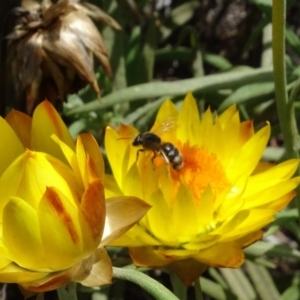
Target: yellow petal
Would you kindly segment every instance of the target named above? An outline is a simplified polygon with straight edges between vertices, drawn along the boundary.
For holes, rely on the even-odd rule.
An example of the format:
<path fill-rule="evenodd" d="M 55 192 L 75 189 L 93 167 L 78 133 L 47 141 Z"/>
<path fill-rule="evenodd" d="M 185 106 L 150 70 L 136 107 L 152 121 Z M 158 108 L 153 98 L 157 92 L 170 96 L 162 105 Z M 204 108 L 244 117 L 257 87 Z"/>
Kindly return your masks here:
<path fill-rule="evenodd" d="M 249 190 L 248 188 L 249 194 L 253 194 L 251 196 L 245 195 L 245 201 L 244 208 L 246 209 L 253 208 L 265 205 L 266 204 L 282 197 L 283 197 L 298 186 L 300 182 L 300 177 L 296 177 L 289 180 L 285 180 L 270 187 L 268 187 L 268 183 L 266 183 L 266 189 L 262 189 L 261 191 L 259 186 L 257 191 L 254 195 L 255 190 L 255 186 L 251 186 L 251 191 L 249 187 Z"/>
<path fill-rule="evenodd" d="M 176 198 L 172 206 L 172 220 L 170 224 L 172 227 L 173 231 L 177 236 L 179 243 L 183 243 L 191 239 L 191 237 L 196 236 L 198 232 L 198 218 L 197 211 L 193 197 L 193 195 L 187 189 L 183 184 L 179 188 Z"/>
<path fill-rule="evenodd" d="M 19 266 L 13 263 L 11 263 L 5 268 L 0 270 L 0 281 L 3 283 L 20 283 L 29 281 L 36 280 L 43 278 L 48 275 L 48 272 L 38 272 L 30 271 Z"/>
<path fill-rule="evenodd" d="M 208 265 L 216 267 L 223 267 L 236 268 L 240 266 L 244 261 L 244 256 L 243 252 L 240 247 L 240 246 L 233 242 L 231 243 L 219 243 L 209 248 L 198 251 L 200 253 L 192 257 L 202 263 Z"/>
<path fill-rule="evenodd" d="M 63 161 L 65 161 L 64 155 L 63 155 L 59 146 L 51 139 L 51 135 L 54 134 L 72 149 L 74 150 L 75 146 L 72 138 L 67 128 L 57 112 L 49 101 L 45 101 L 38 105 L 34 112 L 32 120 L 32 132 L 31 149 L 48 153 L 57 158 Z"/>
<path fill-rule="evenodd" d="M 138 169 L 136 164 L 133 164 L 127 173 L 126 176 L 122 177 L 124 178 L 122 185 L 123 188 L 122 189 L 124 195 L 133 195 L 139 198 L 143 198 L 142 187 L 141 183 L 137 185 L 136 182 L 138 182 L 140 177 Z"/>
<path fill-rule="evenodd" d="M 91 134 L 81 134 L 78 139 L 81 142 L 84 149 L 91 159 L 93 163 L 92 168 L 93 168 L 93 172 L 95 175 L 95 177 L 100 178 L 103 182 L 104 174 L 104 163 L 103 158 L 100 151 L 100 148 L 95 139 Z"/>
<path fill-rule="evenodd" d="M 236 180 L 241 174 L 243 175 L 247 174 L 249 175 L 252 173 L 260 159 L 263 151 L 266 146 L 268 140 L 270 135 L 270 127 L 268 123 L 266 126 L 261 129 L 249 140 L 239 150 L 233 158 L 230 164 L 225 168 L 231 172 L 226 173 L 230 180 Z"/>
<path fill-rule="evenodd" d="M 161 106 L 157 114 L 154 126 L 151 129 L 151 131 L 156 131 L 158 127 L 162 125 L 165 121 L 170 120 L 176 120 L 178 116 L 178 112 L 176 107 L 170 99 L 167 99 Z"/>
<path fill-rule="evenodd" d="M 198 230 L 202 227 L 204 227 L 212 221 L 214 217 L 213 215 L 214 213 L 214 197 L 210 186 L 208 186 L 203 193 L 197 204 L 195 206 L 195 213 L 197 214 L 197 218 Z"/>
<path fill-rule="evenodd" d="M 1 238 L 0 243 L 0 270 L 3 269 L 11 263 L 11 261 L 8 257 L 8 252 L 4 244 L 3 245 L 3 241 Z"/>
<path fill-rule="evenodd" d="M 46 257 L 46 263 L 48 268 L 54 271 L 57 270 L 67 269 L 76 263 L 81 259 L 83 250 L 81 231 L 78 220 L 78 212 L 76 206 L 63 195 L 60 191 L 53 187 L 48 187 L 41 200 L 38 209 L 39 225 L 44 249 Z"/>
<path fill-rule="evenodd" d="M 119 196 L 123 195 L 123 193 L 120 189 L 113 175 L 107 174 L 105 174 L 104 180 L 105 194 L 106 198 L 118 197 Z"/>
<path fill-rule="evenodd" d="M 11 198 L 3 210 L 3 234 L 2 232 L 3 243 L 6 247 L 8 251 L 8 256 L 11 260 L 16 262 L 20 266 L 26 269 L 33 270 L 38 270 L 47 269 L 47 260 L 45 254 L 44 247 L 41 238 L 37 213 L 32 207 L 23 200 L 19 198 Z"/>
<path fill-rule="evenodd" d="M 191 93 L 188 93 L 185 98 L 179 114 L 177 129 L 177 135 L 178 139 L 184 143 L 188 141 L 191 146 L 195 144 L 198 137 L 200 126 L 200 121 L 199 114 L 195 99 L 194 98 Z"/>
<path fill-rule="evenodd" d="M 10 196 L 16 196 L 23 199 L 35 208 L 37 206 L 45 191 L 47 186 L 54 186 L 64 193 L 67 198 L 76 200 L 81 193 L 75 180 L 74 175 L 70 168 L 55 158 L 43 153 L 33 152 L 26 150 L 24 154 L 18 157 L 9 167 L 5 172 L 0 179 L 0 187 L 3 192 L 1 195 L 0 211 Z"/>
<path fill-rule="evenodd" d="M 21 287 L 27 290 L 37 292 L 39 293 L 54 290 L 64 285 L 69 282 L 79 269 L 79 265 L 75 265 L 75 266 L 67 270 L 60 272 L 49 273 L 46 277 L 39 279 L 31 281 L 28 280 L 22 283 L 21 282 Z"/>
<path fill-rule="evenodd" d="M 0 177 L 5 170 L 13 161 L 15 159 L 21 154 L 24 152 L 24 147 L 14 131 L 3 118 L 0 117 L 0 128 L 1 136 L 0 151 L 1 155 L 0 162 Z"/>
<path fill-rule="evenodd" d="M 115 239 L 123 234 L 145 215 L 145 214 L 150 208 L 151 206 L 137 198 L 133 197 L 120 197 L 116 198 L 106 199 L 106 217 L 105 228 L 102 240 L 100 245 L 106 245 L 111 242 Z"/>
<path fill-rule="evenodd" d="M 170 209 L 161 191 L 157 189 L 157 191 L 153 193 L 151 197 L 148 198 L 148 204 L 153 205 L 149 211 L 146 215 L 140 222 L 141 226 L 148 229 L 155 238 L 160 241 L 164 244 L 176 246 L 180 243 L 179 242 L 178 237 L 176 231 L 174 230 L 174 226 L 173 217 Z"/>
<path fill-rule="evenodd" d="M 24 147 L 25 148 L 30 149 L 31 145 L 31 133 L 32 119 L 27 115 L 21 112 L 14 110 L 12 110 L 5 118 L 5 119 L 9 124 L 16 134 Z"/>
<path fill-rule="evenodd" d="M 242 237 L 235 241 L 242 247 L 240 248 L 244 248 L 250 245 L 259 240 L 263 237 L 263 230 L 259 230 L 254 232 L 253 232 L 246 235 Z"/>
<path fill-rule="evenodd" d="M 220 234 L 222 237 L 222 241 L 231 241 L 236 240 L 247 234 L 258 230 L 262 228 L 267 224 L 272 222 L 274 220 L 274 216 L 276 212 L 272 209 L 252 209 L 248 211 L 241 211 L 231 220 L 215 231 L 216 234 Z"/>
<path fill-rule="evenodd" d="M 128 141 L 124 140 L 118 140 L 120 137 L 116 131 L 109 127 L 106 128 L 105 142 L 105 146 L 107 150 L 107 156 L 110 163 L 111 168 L 117 183 L 119 187 L 122 187 L 122 180 L 123 182 L 122 173 L 122 166 L 125 153 L 126 150 L 128 146 Z"/>
<path fill-rule="evenodd" d="M 98 179 L 90 183 L 83 195 L 81 200 L 80 211 L 80 220 L 82 231 L 82 235 L 85 249 L 87 253 L 92 253 L 96 249 L 100 242 L 104 230 L 106 211 L 104 192 L 104 188 L 100 180 Z"/>
<path fill-rule="evenodd" d="M 242 122 L 239 127 L 240 127 L 239 136 L 238 146 L 240 146 L 247 142 L 254 134 L 254 132 L 253 121 L 244 121 L 246 122 Z"/>
<path fill-rule="evenodd" d="M 236 114 L 237 110 L 235 103 L 234 105 L 233 105 L 228 108 L 221 114 L 219 118 L 221 123 L 224 125 L 228 123 L 231 118 Z"/>
<path fill-rule="evenodd" d="M 76 182 L 82 190 L 84 189 L 83 184 L 83 183 L 80 171 L 78 164 L 76 153 L 66 144 L 62 141 L 55 135 L 54 134 L 50 136 L 59 146 L 67 161 L 72 169 L 74 173 L 76 178 Z"/>
<path fill-rule="evenodd" d="M 134 248 L 129 248 L 129 253 L 132 259 L 134 264 L 137 266 L 143 266 L 148 267 L 146 266 L 159 267 L 164 266 L 169 264 L 173 261 L 172 259 L 162 258 L 158 256 L 155 252 L 152 247 L 132 247 Z"/>

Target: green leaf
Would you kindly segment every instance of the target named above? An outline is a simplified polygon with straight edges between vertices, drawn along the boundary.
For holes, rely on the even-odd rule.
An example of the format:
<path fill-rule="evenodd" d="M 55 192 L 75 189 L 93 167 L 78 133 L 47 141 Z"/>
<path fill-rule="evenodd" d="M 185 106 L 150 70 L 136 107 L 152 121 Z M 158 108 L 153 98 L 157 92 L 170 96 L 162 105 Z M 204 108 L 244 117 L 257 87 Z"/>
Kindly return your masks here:
<path fill-rule="evenodd" d="M 296 271 L 293 277 L 292 284 L 285 290 L 280 299 L 281 300 L 299 300 L 300 298 L 300 291 L 299 287 L 300 283 L 300 272 L 298 271 Z"/>
<path fill-rule="evenodd" d="M 193 50 L 189 48 L 180 46 L 179 46 L 175 48 L 164 48 L 155 50 L 155 59 L 157 62 L 164 61 L 170 61 L 177 60 L 181 62 L 191 62 L 193 58 Z"/>
<path fill-rule="evenodd" d="M 170 15 L 170 19 L 168 21 L 166 26 L 161 26 L 160 29 L 162 35 L 162 39 L 165 39 L 169 37 L 172 33 L 174 29 L 185 24 L 186 23 L 192 18 L 195 12 L 196 8 L 198 8 L 200 4 L 199 5 L 199 1 L 185 1 L 185 3 L 176 7 L 177 8 L 173 9 Z"/>
<path fill-rule="evenodd" d="M 200 281 L 202 292 L 210 296 L 214 299 L 219 300 L 237 300 L 237 296 L 236 296 L 229 290 L 224 289 L 218 284 L 206 278 L 202 277 L 200 277 Z"/>
<path fill-rule="evenodd" d="M 248 260 L 247 259 L 245 264 L 247 271 L 250 277 L 261 300 L 279 300 L 280 296 L 280 295 L 268 271 L 265 267 L 258 265 Z"/>
<path fill-rule="evenodd" d="M 108 107 L 112 106 L 118 103 L 135 101 L 145 99 L 160 97 L 183 96 L 187 94 L 187 92 L 204 93 L 215 92 L 222 89 L 236 89 L 246 84 L 250 84 L 254 82 L 270 81 L 273 75 L 271 67 L 262 69 L 234 71 L 214 75 L 210 75 L 200 78 L 187 79 L 174 82 L 153 82 L 134 86 L 114 92 L 102 98 L 101 101 L 96 100 L 81 106 L 76 107 L 66 112 L 66 115 L 73 115 L 73 114 L 99 110 Z"/>
<path fill-rule="evenodd" d="M 224 71 L 229 69 L 232 68 L 232 64 L 225 58 L 219 55 L 214 54 L 205 52 L 203 54 L 203 60 L 207 63 L 219 69 L 220 71 Z"/>
<path fill-rule="evenodd" d="M 258 82 L 251 84 L 247 84 L 239 88 L 235 91 L 226 99 L 224 101 L 219 107 L 219 111 L 223 111 L 230 106 L 234 104 L 239 104 L 244 103 L 253 99 L 257 99 L 259 97 L 266 97 L 264 96 L 271 97 L 274 93 L 274 88 L 275 90 L 274 83 L 272 82 Z"/>
<path fill-rule="evenodd" d="M 298 36 L 288 27 L 286 27 L 285 37 L 287 42 L 294 51 L 300 56 L 300 40 Z"/>
<path fill-rule="evenodd" d="M 264 255 L 271 257 L 278 257 L 282 258 L 285 257 L 290 258 L 294 258 L 300 261 L 300 253 L 298 250 L 289 248 L 288 246 L 271 244 L 270 242 L 259 241 L 243 250 L 248 255 L 259 257 L 263 256 Z"/>
<path fill-rule="evenodd" d="M 114 73 L 113 82 L 113 89 L 118 90 L 126 87 L 127 85 L 126 77 L 125 60 L 125 53 L 124 46 L 126 39 L 126 35 L 124 31 L 118 31 L 106 25 L 102 31 L 103 41 L 108 51 L 109 55 L 109 59 Z M 122 13 L 127 6 L 123 2 L 119 2 L 115 0 L 107 1 L 105 2 L 108 7 L 106 10 L 111 16 L 120 22 L 120 26 L 124 26 L 124 18 L 122 18 Z"/>
<path fill-rule="evenodd" d="M 247 277 L 241 269 L 233 269 L 221 268 L 220 271 L 228 283 L 230 287 L 234 294 L 238 296 L 238 299 L 243 300 L 253 300 L 257 299 L 255 291 Z"/>
<path fill-rule="evenodd" d="M 282 295 L 280 299 L 281 300 L 299 300 L 300 298 L 300 292 L 299 285 L 292 285 L 286 290 L 285 291 Z"/>
<path fill-rule="evenodd" d="M 253 1 L 257 6 L 260 10 L 268 16 L 269 20 L 271 20 L 272 10 L 272 0 L 253 0 Z"/>
<path fill-rule="evenodd" d="M 263 16 L 261 20 L 259 20 L 259 23 L 255 26 L 250 35 L 243 49 L 243 53 L 244 53 L 248 52 L 255 41 L 259 38 L 260 38 L 262 32 L 265 26 L 270 22 L 270 18 L 266 16 Z"/>
<path fill-rule="evenodd" d="M 126 116 L 124 119 L 123 123 L 126 124 L 131 124 L 131 125 L 139 119 L 144 115 L 150 113 L 148 112 L 154 110 L 156 111 L 165 100 L 165 97 L 164 97 L 157 99 L 158 100 L 146 104 L 142 106 Z"/>

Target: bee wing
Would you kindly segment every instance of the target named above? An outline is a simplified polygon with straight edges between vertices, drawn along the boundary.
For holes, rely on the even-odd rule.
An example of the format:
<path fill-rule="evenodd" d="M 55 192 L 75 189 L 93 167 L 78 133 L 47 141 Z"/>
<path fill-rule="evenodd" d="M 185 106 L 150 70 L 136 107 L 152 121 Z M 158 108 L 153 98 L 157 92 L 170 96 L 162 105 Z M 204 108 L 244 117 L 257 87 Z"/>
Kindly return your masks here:
<path fill-rule="evenodd" d="M 169 118 L 165 120 L 165 121 L 161 123 L 159 122 L 155 122 L 153 126 L 150 131 L 151 132 L 159 136 L 166 133 L 170 132 L 175 129 L 177 122 L 178 118 L 176 117 Z"/>

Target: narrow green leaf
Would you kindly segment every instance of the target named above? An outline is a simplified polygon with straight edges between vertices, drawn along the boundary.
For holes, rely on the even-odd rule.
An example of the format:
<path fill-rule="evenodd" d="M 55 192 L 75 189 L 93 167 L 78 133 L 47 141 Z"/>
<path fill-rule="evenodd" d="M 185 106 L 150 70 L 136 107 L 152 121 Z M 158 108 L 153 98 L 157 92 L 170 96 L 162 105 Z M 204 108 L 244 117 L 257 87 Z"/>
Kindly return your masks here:
<path fill-rule="evenodd" d="M 228 70 L 228 69 L 232 68 L 232 64 L 225 58 L 219 55 L 214 54 L 205 52 L 204 54 L 203 52 L 203 60 L 207 63 L 217 68 L 222 71 Z"/>
<path fill-rule="evenodd" d="M 227 289 L 230 287 L 228 285 L 220 273 L 216 268 L 212 267 L 211 267 L 207 269 L 209 270 L 208 271 L 211 277 L 219 283 L 222 287 L 222 288 Z"/>
<path fill-rule="evenodd" d="M 159 62 L 160 61 L 170 61 L 177 60 L 181 62 L 191 62 L 193 57 L 193 50 L 189 48 L 180 46 L 179 47 L 173 48 L 164 48 L 155 50 L 155 60 Z"/>
<path fill-rule="evenodd" d="M 194 14 L 196 9 L 200 6 L 199 1 L 185 1 L 185 3 L 178 6 L 174 9 L 172 10 L 171 15 L 172 23 L 176 24 L 177 26 L 181 26 L 187 22 L 192 18 Z"/>
<path fill-rule="evenodd" d="M 299 300 L 300 298 L 300 291 L 299 287 L 300 283 L 300 272 L 298 271 L 296 271 L 293 277 L 292 284 L 285 290 L 280 299 L 281 300 Z"/>
<path fill-rule="evenodd" d="M 185 1 L 185 3 L 178 6 L 174 9 L 172 11 L 170 15 L 170 19 L 168 21 L 166 26 L 161 26 L 160 28 L 162 36 L 162 39 L 166 39 L 173 31 L 176 28 L 183 25 L 190 20 L 193 16 L 195 12 L 196 8 L 198 8 L 200 4 L 199 5 L 199 1 L 193 1 L 195 0 L 191 1 Z"/>
<path fill-rule="evenodd" d="M 152 18 L 148 19 L 147 27 L 146 31 L 144 44 L 143 47 L 143 57 L 144 63 L 143 63 L 145 76 L 145 82 L 148 82 L 152 80 L 155 60 L 155 55 L 154 51 L 156 47 L 157 41 L 157 35 L 155 22 L 157 22 L 153 16 Z"/>
<path fill-rule="evenodd" d="M 257 99 L 258 97 L 267 96 L 271 97 L 274 93 L 274 88 L 275 90 L 274 83 L 272 82 L 258 82 L 251 84 L 247 84 L 239 88 L 234 92 L 226 99 L 224 101 L 219 107 L 219 111 L 223 111 L 227 108 L 233 104 L 241 104 L 253 99 Z"/>
<path fill-rule="evenodd" d="M 282 258 L 283 257 L 294 258 L 300 261 L 300 253 L 298 250 L 289 248 L 288 246 L 271 244 L 270 242 L 259 241 L 243 250 L 245 253 L 252 256 L 260 257 L 264 255 L 271 257 L 278 257 Z"/>
<path fill-rule="evenodd" d="M 253 1 L 261 11 L 267 15 L 269 19 L 270 22 L 271 20 L 271 16 L 272 12 L 271 14 L 272 6 L 272 0 L 253 0 Z"/>
<path fill-rule="evenodd" d="M 256 294 L 254 289 L 247 277 L 241 269 L 231 269 L 223 268 L 225 269 L 220 269 L 220 271 L 228 283 L 230 287 L 234 294 L 238 295 L 238 299 L 245 300 L 255 300 L 256 298 Z"/>
<path fill-rule="evenodd" d="M 200 281 L 202 292 L 212 297 L 213 299 L 218 300 L 236 300 L 238 299 L 237 296 L 233 295 L 231 291 L 223 289 L 220 285 L 206 278 L 202 277 L 201 276 Z"/>
<path fill-rule="evenodd" d="M 214 75 L 210 75 L 200 78 L 187 79 L 174 82 L 155 82 L 137 85 L 120 90 L 103 97 L 101 101 L 96 100 L 81 106 L 76 107 L 67 112 L 66 115 L 70 115 L 78 113 L 93 111 L 109 107 L 118 103 L 127 102 L 158 97 L 183 96 L 190 91 L 196 93 L 204 93 L 215 92 L 222 89 L 235 89 L 246 84 L 250 84 L 254 82 L 270 81 L 273 76 L 271 67 L 262 69 L 235 71 Z"/>
<path fill-rule="evenodd" d="M 294 51 L 300 56 L 300 40 L 298 36 L 288 27 L 286 27 L 286 33 L 285 37 L 287 42 Z"/>
<path fill-rule="evenodd" d="M 280 299 L 281 300 L 299 300 L 300 298 L 300 292 L 299 285 L 292 285 L 286 290 L 285 291 L 282 295 Z"/>
<path fill-rule="evenodd" d="M 163 98 L 160 98 L 155 101 L 148 103 L 137 109 L 131 113 L 127 115 L 124 119 L 123 123 L 126 124 L 131 124 L 131 125 L 144 115 L 148 113 L 153 110 L 158 110 L 158 109 L 163 102 L 165 101 L 165 97 L 161 97 Z"/>
<path fill-rule="evenodd" d="M 258 265 L 248 260 L 247 259 L 245 264 L 247 271 L 250 277 L 261 300 L 279 300 L 280 296 L 280 295 L 268 271 L 265 267 Z"/>
<path fill-rule="evenodd" d="M 124 31 L 118 31 L 106 25 L 102 31 L 102 35 L 104 43 L 108 51 L 109 55 L 110 62 L 114 73 L 113 82 L 113 89 L 118 90 L 126 87 L 127 85 L 126 77 L 124 45 L 125 45 L 126 35 Z M 106 10 L 111 16 L 120 22 L 120 26 L 124 26 L 124 18 L 122 18 L 123 12 L 127 4 L 113 0 L 110 1 L 105 1 L 108 7 Z"/>

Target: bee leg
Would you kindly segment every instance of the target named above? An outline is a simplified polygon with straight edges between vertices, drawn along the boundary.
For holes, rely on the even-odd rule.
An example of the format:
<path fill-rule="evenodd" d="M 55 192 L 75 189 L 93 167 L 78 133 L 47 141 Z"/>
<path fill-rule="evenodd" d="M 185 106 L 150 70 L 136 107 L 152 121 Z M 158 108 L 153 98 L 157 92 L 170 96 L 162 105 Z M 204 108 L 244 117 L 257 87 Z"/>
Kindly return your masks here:
<path fill-rule="evenodd" d="M 165 153 L 162 151 L 159 152 L 159 153 L 165 162 L 166 163 L 168 175 L 170 175 L 169 160 Z"/>
<path fill-rule="evenodd" d="M 136 164 L 138 162 L 139 154 L 140 152 L 144 152 L 146 150 L 144 149 L 139 149 L 138 151 L 137 149 L 136 160 Z"/>

